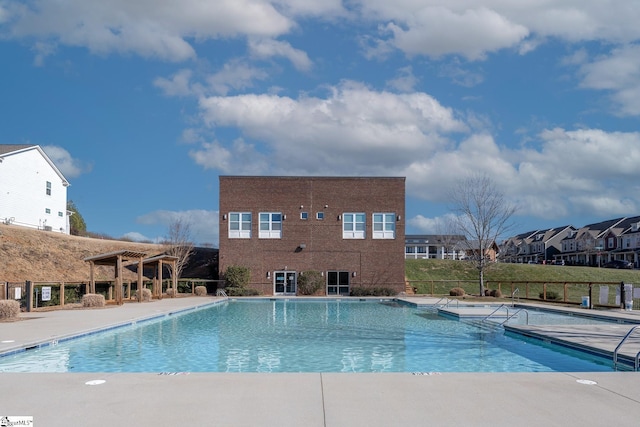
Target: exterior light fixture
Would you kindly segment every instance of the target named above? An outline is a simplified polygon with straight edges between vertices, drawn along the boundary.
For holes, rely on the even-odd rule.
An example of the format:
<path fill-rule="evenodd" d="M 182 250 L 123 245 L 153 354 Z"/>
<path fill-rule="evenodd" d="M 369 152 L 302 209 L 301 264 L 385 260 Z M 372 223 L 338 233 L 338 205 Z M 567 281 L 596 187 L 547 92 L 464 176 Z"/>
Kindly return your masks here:
<path fill-rule="evenodd" d="M 300 245 L 299 243 L 299 247 L 300 249 L 304 249 L 306 248 L 306 244 L 305 243 L 301 243 Z"/>
<path fill-rule="evenodd" d="M 270 271 L 267 271 L 266 275 L 267 279 L 270 279 L 271 276 Z"/>
<path fill-rule="evenodd" d="M 401 216 L 399 215 L 397 215 L 397 221 L 400 221 L 401 220 Z"/>
<path fill-rule="evenodd" d="M 227 214 L 223 214 L 223 220 L 226 220 L 227 218 Z"/>
<path fill-rule="evenodd" d="M 352 277 L 356 277 L 357 273 L 355 271 L 352 273 Z"/>
<path fill-rule="evenodd" d="M 341 215 L 338 215 L 337 218 L 338 221 L 342 220 L 341 219 Z"/>

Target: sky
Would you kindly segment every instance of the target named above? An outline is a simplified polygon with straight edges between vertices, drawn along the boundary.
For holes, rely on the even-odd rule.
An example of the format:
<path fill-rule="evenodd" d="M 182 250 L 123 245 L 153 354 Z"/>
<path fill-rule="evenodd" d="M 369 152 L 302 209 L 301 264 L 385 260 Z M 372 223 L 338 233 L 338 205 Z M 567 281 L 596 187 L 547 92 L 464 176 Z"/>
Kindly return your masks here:
<path fill-rule="evenodd" d="M 406 176 L 406 234 L 438 234 L 451 213 L 450 190 L 471 174 L 490 176 L 507 201 L 517 207 L 513 234 L 571 224 L 577 227 L 604 219 L 640 215 L 640 3 L 635 0 L 274 0 L 0 0 L 0 144 L 40 144 L 72 185 L 67 190 L 91 232 L 152 242 L 167 236 L 169 224 L 177 220 L 189 223 L 196 244 L 218 245 L 218 175 Z"/>

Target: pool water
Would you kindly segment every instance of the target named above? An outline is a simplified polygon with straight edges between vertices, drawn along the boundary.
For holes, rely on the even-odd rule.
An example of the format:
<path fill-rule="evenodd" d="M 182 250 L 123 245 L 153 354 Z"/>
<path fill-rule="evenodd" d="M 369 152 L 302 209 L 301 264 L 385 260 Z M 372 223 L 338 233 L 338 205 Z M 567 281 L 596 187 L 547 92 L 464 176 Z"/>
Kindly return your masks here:
<path fill-rule="evenodd" d="M 63 343 L 0 358 L 0 372 L 420 372 L 528 372 L 561 371 L 566 372 L 611 371 L 611 361 L 594 359 L 578 352 L 532 341 L 505 336 L 502 329 L 478 327 L 468 323 L 450 320 L 418 308 L 387 302 L 331 300 L 279 300 L 231 301 L 177 315 L 67 341 Z"/>

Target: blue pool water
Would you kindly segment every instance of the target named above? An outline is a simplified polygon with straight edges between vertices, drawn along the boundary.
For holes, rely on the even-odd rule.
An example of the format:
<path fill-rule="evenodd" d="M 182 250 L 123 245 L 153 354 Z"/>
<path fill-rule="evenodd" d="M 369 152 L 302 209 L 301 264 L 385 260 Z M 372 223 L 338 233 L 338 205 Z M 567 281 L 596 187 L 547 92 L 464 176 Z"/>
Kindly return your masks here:
<path fill-rule="evenodd" d="M 474 372 L 611 371 L 611 362 L 586 357 L 580 353 L 527 340 L 508 337 L 499 328 L 482 328 L 463 322 L 450 320 L 414 307 L 389 303 L 336 300 L 308 301 L 280 300 L 231 301 L 177 315 L 67 341 L 63 343 L 0 358 L 0 372 Z"/>

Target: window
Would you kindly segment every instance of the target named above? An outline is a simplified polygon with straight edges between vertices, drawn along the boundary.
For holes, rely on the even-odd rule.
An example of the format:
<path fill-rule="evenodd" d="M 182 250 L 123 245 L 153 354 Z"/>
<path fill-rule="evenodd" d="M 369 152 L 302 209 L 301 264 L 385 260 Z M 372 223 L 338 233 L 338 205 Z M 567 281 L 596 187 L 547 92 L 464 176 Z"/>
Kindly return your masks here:
<path fill-rule="evenodd" d="M 301 212 L 300 215 L 300 219 L 305 220 L 309 219 L 308 218 L 308 212 Z"/>
<path fill-rule="evenodd" d="M 316 217 L 317 220 L 323 220 L 324 218 L 324 212 L 317 212 Z"/>
<path fill-rule="evenodd" d="M 327 295 L 349 295 L 350 291 L 349 282 L 350 279 L 348 271 L 329 271 L 327 275 Z"/>
<path fill-rule="evenodd" d="M 373 213 L 373 232 L 372 237 L 375 239 L 395 239 L 395 213 Z"/>
<path fill-rule="evenodd" d="M 259 214 L 259 238 L 282 238 L 282 214 L 273 212 L 274 213 L 263 213 L 265 212 Z"/>
<path fill-rule="evenodd" d="M 252 217 L 251 213 L 247 212 L 231 212 L 229 215 L 229 238 L 251 238 L 251 229 Z"/>
<path fill-rule="evenodd" d="M 50 214 L 51 212 L 50 208 L 45 208 L 45 210 L 46 214 Z"/>
<path fill-rule="evenodd" d="M 410 254 L 412 254 L 416 252 L 416 247 L 414 246 L 406 246 L 405 249 L 405 253 Z"/>
<path fill-rule="evenodd" d="M 343 216 L 343 239 L 365 239 L 365 213 L 344 213 Z"/>
<path fill-rule="evenodd" d="M 614 238 L 608 238 L 608 248 L 613 248 L 615 247 L 614 242 Z"/>
<path fill-rule="evenodd" d="M 52 194 L 51 191 L 52 187 L 51 186 L 51 182 L 47 181 L 46 184 L 46 195 L 52 196 L 50 195 Z"/>
<path fill-rule="evenodd" d="M 59 217 L 63 217 L 63 212 L 59 211 L 58 214 Z"/>

